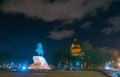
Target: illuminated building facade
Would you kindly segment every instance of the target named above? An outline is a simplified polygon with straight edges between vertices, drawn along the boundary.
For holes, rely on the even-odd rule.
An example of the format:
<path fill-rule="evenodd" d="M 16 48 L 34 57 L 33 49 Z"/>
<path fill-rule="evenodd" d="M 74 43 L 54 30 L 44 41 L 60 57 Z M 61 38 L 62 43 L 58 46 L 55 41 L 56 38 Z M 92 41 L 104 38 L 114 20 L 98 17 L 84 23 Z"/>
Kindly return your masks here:
<path fill-rule="evenodd" d="M 70 50 L 70 54 L 71 56 L 70 61 L 74 66 L 78 68 L 82 68 L 83 66 L 83 55 L 84 55 L 82 51 L 80 50 L 82 50 L 79 43 L 78 42 L 76 38 L 75 38 L 72 44 L 71 45 Z"/>
<path fill-rule="evenodd" d="M 70 52 L 72 56 L 81 56 L 82 54 L 80 46 L 81 45 L 77 42 L 77 38 L 76 40 L 75 38 L 71 46 L 70 51 Z"/>

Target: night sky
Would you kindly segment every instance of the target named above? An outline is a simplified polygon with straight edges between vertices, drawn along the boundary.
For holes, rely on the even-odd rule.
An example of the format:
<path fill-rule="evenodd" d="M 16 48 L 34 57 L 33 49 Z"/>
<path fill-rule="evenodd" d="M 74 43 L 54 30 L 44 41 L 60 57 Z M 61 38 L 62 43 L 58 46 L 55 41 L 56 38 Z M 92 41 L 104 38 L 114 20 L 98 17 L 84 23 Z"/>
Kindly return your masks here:
<path fill-rule="evenodd" d="M 41 42 L 43 46 L 44 53 L 48 53 L 59 50 L 69 50 L 71 43 L 72 43 L 74 38 L 77 38 L 80 44 L 85 41 L 89 40 L 94 47 L 104 47 L 118 49 L 116 50 L 120 51 L 120 0 L 0 0 L 0 52 L 6 52 L 16 57 L 20 56 L 21 57 L 32 57 L 35 53 L 36 46 L 38 42 Z"/>

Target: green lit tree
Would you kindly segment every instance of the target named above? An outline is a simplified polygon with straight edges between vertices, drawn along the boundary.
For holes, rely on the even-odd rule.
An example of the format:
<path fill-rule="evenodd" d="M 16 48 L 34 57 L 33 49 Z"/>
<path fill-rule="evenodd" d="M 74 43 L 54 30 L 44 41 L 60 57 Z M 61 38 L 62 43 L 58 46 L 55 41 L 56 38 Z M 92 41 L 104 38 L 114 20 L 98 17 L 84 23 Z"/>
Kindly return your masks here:
<path fill-rule="evenodd" d="M 56 66 L 57 66 L 58 63 L 66 64 L 66 63 L 68 60 L 69 55 L 67 51 L 53 51 L 55 52 L 51 52 L 50 56 L 51 55 L 50 59 L 51 58 L 50 60 L 53 65 Z"/>
<path fill-rule="evenodd" d="M 83 56 L 85 63 L 86 61 L 86 66 L 87 68 L 91 66 L 92 66 L 92 64 L 94 59 L 93 58 L 94 56 L 93 51 L 93 47 L 91 43 L 89 42 L 91 41 L 86 41 L 84 42 L 83 42 L 81 46 L 82 50 L 83 53 L 84 51 L 84 58 Z"/>
<path fill-rule="evenodd" d="M 8 53 L 2 51 L 1 53 L 0 51 L 0 64 L 7 63 L 10 61 L 10 57 Z"/>
<path fill-rule="evenodd" d="M 104 64 L 109 61 L 111 61 L 113 56 L 112 55 L 110 51 L 106 48 L 105 47 L 101 48 L 94 48 L 90 42 L 91 41 L 86 41 L 82 43 L 82 50 L 85 54 L 84 55 L 84 59 L 86 63 L 87 68 L 90 67 L 95 68 Z"/>

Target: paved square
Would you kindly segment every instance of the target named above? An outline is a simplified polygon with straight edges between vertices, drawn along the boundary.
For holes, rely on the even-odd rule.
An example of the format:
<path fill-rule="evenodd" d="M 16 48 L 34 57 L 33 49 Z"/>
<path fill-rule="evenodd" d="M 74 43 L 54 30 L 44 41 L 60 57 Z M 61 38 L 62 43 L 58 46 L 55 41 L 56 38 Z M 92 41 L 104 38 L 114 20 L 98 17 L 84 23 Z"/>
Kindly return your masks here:
<path fill-rule="evenodd" d="M 0 72 L 0 77 L 107 77 L 105 76 L 101 73 L 96 71 L 57 71 L 43 72 L 4 72 L 6 71 L 2 72 L 4 71 Z"/>

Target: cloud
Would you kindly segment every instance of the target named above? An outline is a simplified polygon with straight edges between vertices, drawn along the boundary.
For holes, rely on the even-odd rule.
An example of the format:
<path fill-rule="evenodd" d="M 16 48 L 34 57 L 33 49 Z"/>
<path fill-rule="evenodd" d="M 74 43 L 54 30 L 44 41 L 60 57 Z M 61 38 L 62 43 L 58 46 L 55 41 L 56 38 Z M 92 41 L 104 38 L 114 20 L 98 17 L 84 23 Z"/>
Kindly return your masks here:
<path fill-rule="evenodd" d="M 116 0 L 5 0 L 1 7 L 0 8 L 3 12 L 10 13 L 22 13 L 26 15 L 28 17 L 36 18 L 41 19 L 41 18 L 47 21 L 62 20 L 67 20 L 82 19 L 85 15 L 89 13 L 94 14 L 96 13 L 94 13 L 96 9 L 97 8 L 101 8 L 105 10 L 108 9 L 108 8 L 111 3 L 112 2 Z"/>
<path fill-rule="evenodd" d="M 69 24 L 71 24 L 75 22 L 72 20 L 68 20 L 70 21 L 66 21 L 62 23 L 60 23 L 62 24 L 55 27 L 53 28 L 58 29 L 64 27 Z"/>
<path fill-rule="evenodd" d="M 72 37 L 70 36 L 74 35 L 74 31 L 72 30 L 64 30 L 58 31 L 59 30 L 54 30 L 50 32 L 50 36 L 49 34 L 47 38 L 55 39 L 56 40 L 63 40 L 61 39 Z"/>
<path fill-rule="evenodd" d="M 111 26 L 106 28 L 101 32 L 107 34 L 112 34 L 116 32 L 120 31 L 120 16 L 115 16 L 117 17 L 110 18 L 107 20 L 108 24 L 112 25 Z"/>
<path fill-rule="evenodd" d="M 117 49 L 106 47 L 102 47 L 98 49 L 101 51 L 102 51 L 112 54 L 114 56 L 118 56 L 119 54 L 119 50 Z"/>
<path fill-rule="evenodd" d="M 92 22 L 86 22 L 80 27 L 82 28 L 86 29 L 84 28 L 89 28 L 91 26 Z"/>

